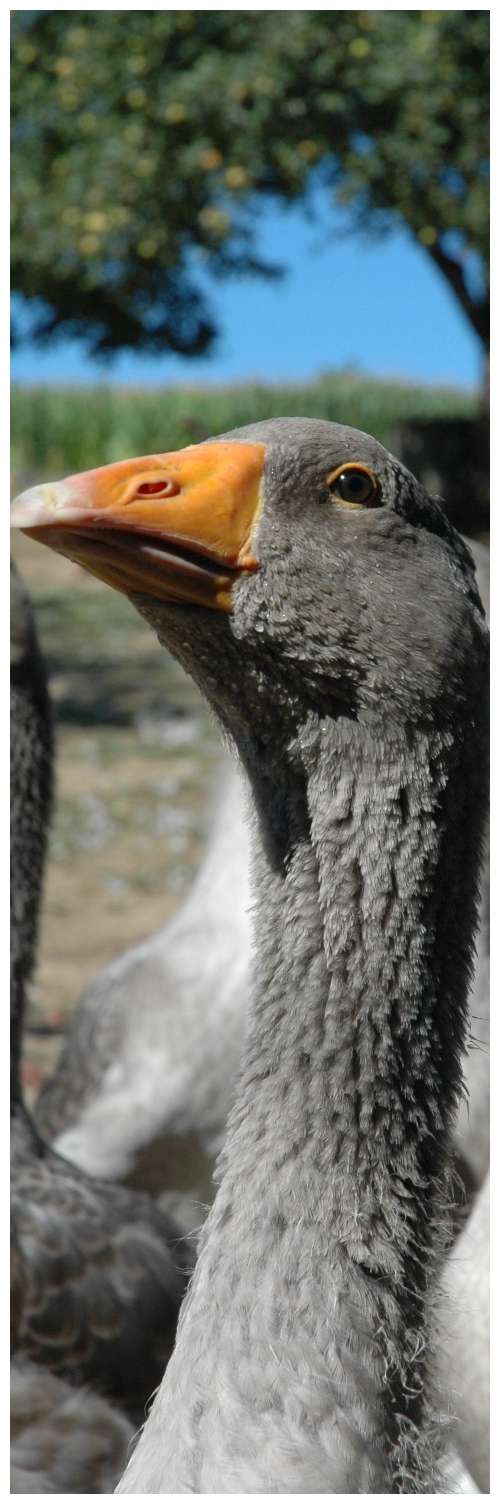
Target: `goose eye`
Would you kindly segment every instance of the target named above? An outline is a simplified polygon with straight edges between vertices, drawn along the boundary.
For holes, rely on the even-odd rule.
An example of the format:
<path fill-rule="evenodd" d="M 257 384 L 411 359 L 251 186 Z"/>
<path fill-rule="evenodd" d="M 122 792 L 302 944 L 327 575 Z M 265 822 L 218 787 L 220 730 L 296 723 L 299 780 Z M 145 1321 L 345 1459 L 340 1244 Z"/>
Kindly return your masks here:
<path fill-rule="evenodd" d="M 355 506 L 380 505 L 380 490 L 378 482 L 371 472 L 363 466 L 349 464 L 340 467 L 330 475 L 327 482 L 330 492 L 336 499 L 345 504 Z"/>

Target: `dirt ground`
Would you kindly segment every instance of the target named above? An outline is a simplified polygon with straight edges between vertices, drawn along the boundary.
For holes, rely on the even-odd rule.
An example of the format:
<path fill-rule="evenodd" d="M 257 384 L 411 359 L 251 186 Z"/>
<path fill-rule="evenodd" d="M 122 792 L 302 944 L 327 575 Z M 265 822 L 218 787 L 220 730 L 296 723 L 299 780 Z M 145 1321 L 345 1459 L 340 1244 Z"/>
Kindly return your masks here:
<path fill-rule="evenodd" d="M 66 560 L 19 534 L 13 536 L 13 553 L 32 595 L 40 640 L 48 662 L 56 731 L 56 793 L 41 919 L 38 963 L 30 994 L 24 1049 L 24 1081 L 31 1099 L 58 1056 L 64 1024 L 84 988 L 99 969 L 125 949 L 160 928 L 187 890 L 201 854 L 221 750 L 218 734 L 194 686 L 161 647 L 129 603 Z"/>

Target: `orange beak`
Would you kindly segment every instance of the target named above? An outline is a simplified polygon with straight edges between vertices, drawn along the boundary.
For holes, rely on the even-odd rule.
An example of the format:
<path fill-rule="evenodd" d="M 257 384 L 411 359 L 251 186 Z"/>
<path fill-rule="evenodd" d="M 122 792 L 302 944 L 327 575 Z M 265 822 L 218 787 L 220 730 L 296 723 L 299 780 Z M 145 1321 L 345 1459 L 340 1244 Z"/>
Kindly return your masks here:
<path fill-rule="evenodd" d="M 252 538 L 261 508 L 261 486 L 265 456 L 265 445 L 222 442 L 195 445 L 177 452 L 132 459 L 74 475 L 58 483 L 42 485 L 22 493 L 11 506 L 11 522 L 36 539 L 69 557 L 124 594 L 142 593 L 165 600 L 231 611 L 233 583 L 242 573 L 259 568 L 252 551 Z"/>

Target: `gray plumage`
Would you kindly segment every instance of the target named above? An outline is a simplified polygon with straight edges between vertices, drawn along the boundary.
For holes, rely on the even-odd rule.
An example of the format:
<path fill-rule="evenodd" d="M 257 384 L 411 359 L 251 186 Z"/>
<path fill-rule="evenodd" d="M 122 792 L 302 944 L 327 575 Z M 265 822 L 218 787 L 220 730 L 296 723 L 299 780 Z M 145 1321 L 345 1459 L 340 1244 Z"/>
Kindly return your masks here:
<path fill-rule="evenodd" d="M 218 1172 L 219 1189 L 203 1233 L 198 1264 L 182 1314 L 175 1352 L 119 1492 L 444 1492 L 438 1469 L 443 1443 L 432 1403 L 431 1301 L 445 1236 L 451 1128 L 461 1090 L 486 780 L 487 637 L 470 552 L 420 485 L 374 439 L 337 425 L 285 418 L 220 437 L 266 444 L 262 513 L 252 542 L 261 568 L 234 584 L 231 616 L 134 597 L 139 610 L 202 687 L 244 763 L 254 797 L 255 964 L 251 1015 L 238 1091 Z M 352 459 L 369 465 L 379 479 L 381 506 L 352 512 L 332 503 L 325 481 L 330 471 Z"/>
<path fill-rule="evenodd" d="M 125 1465 L 133 1436 L 132 1424 L 104 1398 L 69 1384 L 46 1370 L 41 1375 L 39 1366 L 24 1359 L 15 1359 L 11 1366 L 11 1494 L 28 1494 L 111 1493 Z"/>
<path fill-rule="evenodd" d="M 119 1401 L 134 1417 L 141 1417 L 146 1403 L 160 1379 L 174 1341 L 178 1310 L 184 1292 L 190 1257 L 176 1224 L 143 1193 L 91 1179 L 45 1146 L 27 1115 L 18 1108 L 13 1117 L 12 1148 L 12 1228 L 13 1348 L 75 1384 L 91 1383 L 99 1392 Z"/>
<path fill-rule="evenodd" d="M 44 665 L 37 641 L 28 596 L 14 573 L 13 605 L 11 733 L 12 925 L 12 1100 L 11 1115 L 12 1349 L 77 1384 L 89 1382 L 139 1415 L 161 1375 L 174 1340 L 177 1315 L 191 1258 L 173 1221 L 144 1194 L 89 1179 L 45 1145 L 24 1106 L 20 1078 L 20 1054 L 25 986 L 32 969 L 50 803 L 52 751 L 49 704 Z"/>

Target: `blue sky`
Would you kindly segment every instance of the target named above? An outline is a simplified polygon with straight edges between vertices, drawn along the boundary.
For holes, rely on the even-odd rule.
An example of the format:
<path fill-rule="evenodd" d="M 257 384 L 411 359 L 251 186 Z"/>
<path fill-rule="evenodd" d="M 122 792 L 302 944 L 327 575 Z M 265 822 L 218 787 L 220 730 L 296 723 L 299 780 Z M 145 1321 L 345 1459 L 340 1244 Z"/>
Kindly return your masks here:
<path fill-rule="evenodd" d="M 124 353 L 105 366 L 87 356 L 78 341 L 58 341 L 45 351 L 26 344 L 12 359 L 13 380 L 20 382 L 79 382 L 103 380 L 119 383 L 224 382 L 257 378 L 270 381 L 310 379 L 323 370 L 351 366 L 371 375 L 464 386 L 476 385 L 481 377 L 481 347 L 451 292 L 426 253 L 417 246 L 405 231 L 396 231 L 382 241 L 344 234 L 341 213 L 333 214 L 325 201 L 319 203 L 320 217 L 312 224 L 299 207 L 286 210 L 271 205 L 259 218 L 259 249 L 264 256 L 288 266 L 288 274 L 278 283 L 248 277 L 214 282 L 203 276 L 221 332 L 214 355 L 193 360 L 167 355 L 158 359 Z"/>

